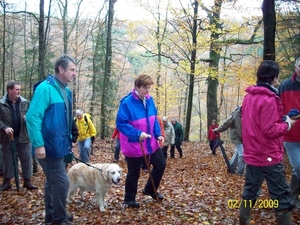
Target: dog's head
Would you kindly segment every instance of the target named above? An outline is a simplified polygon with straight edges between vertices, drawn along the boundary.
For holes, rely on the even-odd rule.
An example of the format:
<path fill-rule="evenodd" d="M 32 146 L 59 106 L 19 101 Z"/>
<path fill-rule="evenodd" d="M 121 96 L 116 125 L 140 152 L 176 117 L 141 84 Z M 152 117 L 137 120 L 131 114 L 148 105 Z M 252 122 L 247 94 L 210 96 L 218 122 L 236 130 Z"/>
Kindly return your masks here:
<path fill-rule="evenodd" d="M 109 180 L 113 183 L 116 184 L 120 183 L 122 174 L 122 170 L 119 166 L 118 164 L 110 164 L 106 170 L 103 170 L 103 176 L 105 180 Z"/>

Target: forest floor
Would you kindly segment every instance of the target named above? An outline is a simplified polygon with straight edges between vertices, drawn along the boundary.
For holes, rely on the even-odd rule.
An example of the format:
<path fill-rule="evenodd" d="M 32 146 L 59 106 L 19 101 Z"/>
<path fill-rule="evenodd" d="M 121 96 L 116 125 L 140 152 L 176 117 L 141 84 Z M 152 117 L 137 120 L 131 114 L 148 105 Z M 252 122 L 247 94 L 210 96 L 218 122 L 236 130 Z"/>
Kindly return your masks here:
<path fill-rule="evenodd" d="M 74 224 L 82 225 L 89 224 L 102 224 L 107 225 L 114 224 L 173 225 L 177 224 L 183 225 L 187 224 L 202 225 L 234 225 L 238 224 L 239 211 L 238 207 L 241 200 L 244 178 L 239 176 L 228 173 L 223 157 L 218 148 L 217 155 L 212 155 L 207 143 L 189 142 L 184 142 L 182 147 L 184 152 L 183 158 L 178 158 L 178 151 L 173 159 L 168 158 L 167 165 L 160 187 L 158 191 L 164 196 L 164 200 L 159 204 L 148 196 L 142 195 L 142 190 L 148 177 L 148 172 L 141 171 L 136 199 L 141 204 L 140 208 L 134 209 L 125 207 L 123 203 L 124 186 L 127 170 L 126 163 L 122 154 L 119 164 L 123 171 L 121 183 L 110 188 L 106 196 L 107 207 L 105 212 L 100 212 L 94 192 L 86 192 L 84 201 L 75 193 L 75 201 L 66 205 L 68 212 L 74 216 Z M 26 190 L 21 186 L 19 193 L 13 183 L 12 189 L 0 193 L 0 224 L 32 224 L 36 225 L 44 223 L 44 213 L 43 190 L 45 177 L 40 167 L 39 172 L 33 176 L 32 182 L 38 186 L 38 190 Z M 270 225 L 275 224 L 275 218 L 265 181 L 259 199 L 261 204 L 256 206 L 252 211 L 251 224 L 264 225 Z M 91 163 L 110 163 L 113 159 L 112 145 L 108 141 L 96 139 L 94 154 L 91 158 Z M 233 144 L 224 144 L 229 160 L 233 154 L 234 148 Z M 300 212 L 291 211 L 292 219 L 295 224 L 300 224 Z M 291 175 L 291 169 L 285 156 L 284 160 L 288 182 Z M 74 152 L 78 156 L 78 151 L 75 147 Z"/>

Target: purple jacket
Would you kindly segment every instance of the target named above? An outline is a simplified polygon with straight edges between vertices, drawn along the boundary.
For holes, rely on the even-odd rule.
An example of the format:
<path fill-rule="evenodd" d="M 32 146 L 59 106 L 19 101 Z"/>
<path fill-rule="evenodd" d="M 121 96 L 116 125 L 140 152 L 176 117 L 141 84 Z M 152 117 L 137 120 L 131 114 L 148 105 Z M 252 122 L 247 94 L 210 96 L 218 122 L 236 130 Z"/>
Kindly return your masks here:
<path fill-rule="evenodd" d="M 277 164 L 282 161 L 284 149 L 283 144 L 283 135 L 287 132 L 288 124 L 282 121 L 283 111 L 283 107 L 280 99 L 277 94 L 273 91 L 271 87 L 254 85 L 246 89 L 247 94 L 244 99 L 242 107 L 242 136 L 244 151 L 244 159 L 247 164 L 255 166 L 269 166 Z"/>
<path fill-rule="evenodd" d="M 146 109 L 144 106 L 143 102 L 137 95 L 134 89 L 131 93 L 122 99 L 120 105 L 119 110 L 117 115 L 116 124 L 117 128 L 120 132 L 120 142 L 121 150 L 124 155 L 128 157 L 139 157 L 144 156 L 140 145 L 139 138 L 141 133 L 144 132 L 151 135 L 151 138 L 145 139 L 142 143 L 146 155 L 152 154 L 154 152 L 159 148 L 158 140 L 157 139 L 161 134 L 160 127 L 157 118 L 157 110 L 153 99 L 150 95 L 146 96 Z"/>

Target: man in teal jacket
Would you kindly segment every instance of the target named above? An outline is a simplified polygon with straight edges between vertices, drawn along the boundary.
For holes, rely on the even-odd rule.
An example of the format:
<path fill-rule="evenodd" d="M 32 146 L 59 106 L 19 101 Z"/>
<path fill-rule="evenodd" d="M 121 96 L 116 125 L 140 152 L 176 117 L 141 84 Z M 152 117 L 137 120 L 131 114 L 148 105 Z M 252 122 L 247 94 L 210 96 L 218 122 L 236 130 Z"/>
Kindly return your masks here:
<path fill-rule="evenodd" d="M 76 61 L 69 56 L 63 55 L 56 60 L 55 67 L 55 76 L 49 76 L 46 80 L 39 84 L 36 89 L 27 114 L 27 128 L 32 145 L 35 150 L 35 154 L 46 176 L 44 202 L 45 200 L 45 224 L 71 224 L 72 216 L 69 216 L 66 211 L 66 201 L 69 183 L 65 166 L 64 157 L 70 152 L 72 137 L 72 125 L 73 121 L 72 110 L 72 93 L 66 85 L 76 77 Z"/>

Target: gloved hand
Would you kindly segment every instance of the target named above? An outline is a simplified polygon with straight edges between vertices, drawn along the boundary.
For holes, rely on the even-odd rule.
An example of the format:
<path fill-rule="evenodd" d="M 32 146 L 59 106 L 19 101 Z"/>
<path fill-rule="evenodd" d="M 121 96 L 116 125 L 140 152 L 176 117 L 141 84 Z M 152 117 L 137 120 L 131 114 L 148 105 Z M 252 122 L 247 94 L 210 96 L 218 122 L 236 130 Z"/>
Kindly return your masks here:
<path fill-rule="evenodd" d="M 287 115 L 292 119 L 294 118 L 292 117 L 298 116 L 300 113 L 300 111 L 296 109 L 291 109 L 288 113 Z M 283 119 L 284 122 L 286 120 L 286 116 L 284 116 Z"/>
<path fill-rule="evenodd" d="M 92 145 L 94 143 L 95 137 L 93 135 L 91 138 Z"/>

